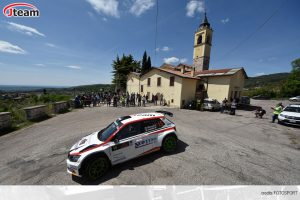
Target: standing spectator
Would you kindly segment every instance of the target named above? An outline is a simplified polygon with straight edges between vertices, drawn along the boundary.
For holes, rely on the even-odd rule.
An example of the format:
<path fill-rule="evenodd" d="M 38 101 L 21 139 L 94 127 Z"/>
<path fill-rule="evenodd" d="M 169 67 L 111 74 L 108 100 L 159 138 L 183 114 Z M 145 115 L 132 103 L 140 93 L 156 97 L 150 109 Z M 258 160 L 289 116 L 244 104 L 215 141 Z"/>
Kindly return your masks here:
<path fill-rule="evenodd" d="M 96 95 L 93 95 L 92 97 L 93 107 L 96 107 L 97 105 L 97 99 Z"/>
<path fill-rule="evenodd" d="M 231 110 L 230 114 L 233 115 L 235 115 L 235 112 L 237 108 L 237 103 L 235 99 L 234 98 L 231 104 Z"/>
<path fill-rule="evenodd" d="M 127 92 L 126 99 L 126 107 L 129 107 L 130 99 L 129 98 L 129 94 Z"/>
<path fill-rule="evenodd" d="M 138 106 L 141 106 L 141 99 L 142 99 L 140 94 L 138 94 Z"/>
<path fill-rule="evenodd" d="M 146 106 L 146 99 L 145 94 L 142 98 L 142 102 L 144 107 Z"/>
<path fill-rule="evenodd" d="M 278 103 L 275 108 L 271 107 L 272 110 L 274 110 L 272 119 L 272 123 L 274 123 L 277 118 L 278 120 L 278 116 L 282 111 L 283 107 L 282 103 Z"/>
<path fill-rule="evenodd" d="M 160 97 L 160 105 L 164 105 L 163 102 L 163 94 L 161 94 Z"/>
<path fill-rule="evenodd" d="M 108 106 L 110 107 L 111 103 L 111 99 L 109 95 L 108 95 L 106 99 L 107 105 Z"/>
<path fill-rule="evenodd" d="M 225 104 L 224 99 L 221 103 L 220 108 L 220 112 L 223 113 L 224 113 Z"/>
<path fill-rule="evenodd" d="M 157 93 L 154 97 L 154 102 L 157 107 L 158 97 L 158 96 Z"/>

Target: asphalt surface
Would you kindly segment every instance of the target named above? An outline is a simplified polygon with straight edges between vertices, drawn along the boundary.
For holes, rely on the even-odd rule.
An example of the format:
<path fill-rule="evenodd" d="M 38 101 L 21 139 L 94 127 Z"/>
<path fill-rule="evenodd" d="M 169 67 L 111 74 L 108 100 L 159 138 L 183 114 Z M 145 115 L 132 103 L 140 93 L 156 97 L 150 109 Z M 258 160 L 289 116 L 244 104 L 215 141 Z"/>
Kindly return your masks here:
<path fill-rule="evenodd" d="M 183 185 L 236 185 L 266 184 L 279 185 L 285 184 L 300 185 L 300 129 L 293 127 L 270 123 L 270 113 L 263 119 L 256 119 L 252 111 L 237 111 L 236 117 L 216 112 L 204 112 L 174 109 L 166 109 L 174 113 L 174 117 L 170 119 L 175 122 L 180 138 L 178 151 L 172 155 L 168 155 L 158 152 L 114 166 L 103 178 L 95 182 L 87 182 L 66 173 L 66 158 L 69 148 L 82 137 L 90 133 L 101 129 L 120 116 L 160 109 L 158 108 L 109 108 L 105 106 L 94 108 L 87 108 L 60 115 L 18 131 L 0 137 L 0 184 L 55 185 L 90 184 L 110 184 L 114 185 L 125 184 L 149 185 L 153 184 L 158 185 L 172 184 Z"/>

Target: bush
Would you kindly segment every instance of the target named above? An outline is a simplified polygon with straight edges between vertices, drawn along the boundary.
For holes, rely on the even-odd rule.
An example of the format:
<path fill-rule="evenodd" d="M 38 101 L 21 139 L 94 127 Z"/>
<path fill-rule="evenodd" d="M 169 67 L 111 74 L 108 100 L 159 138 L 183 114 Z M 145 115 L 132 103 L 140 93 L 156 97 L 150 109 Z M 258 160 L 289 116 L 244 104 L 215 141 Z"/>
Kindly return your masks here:
<path fill-rule="evenodd" d="M 285 81 L 280 90 L 280 96 L 285 97 L 291 97 L 295 96 L 300 95 L 300 72 L 295 70 L 289 75 L 289 76 L 287 80 Z"/>
<path fill-rule="evenodd" d="M 279 97 L 279 90 L 277 88 L 267 87 L 263 87 L 259 88 L 256 88 L 250 89 L 246 91 L 243 92 L 243 96 L 247 96 L 252 97 L 260 95 L 262 95 L 269 98 L 274 98 Z"/>
<path fill-rule="evenodd" d="M 40 96 L 39 99 L 40 102 L 47 103 L 62 101 L 69 101 L 71 98 L 72 97 L 68 95 L 64 95 L 50 94 L 44 94 Z"/>

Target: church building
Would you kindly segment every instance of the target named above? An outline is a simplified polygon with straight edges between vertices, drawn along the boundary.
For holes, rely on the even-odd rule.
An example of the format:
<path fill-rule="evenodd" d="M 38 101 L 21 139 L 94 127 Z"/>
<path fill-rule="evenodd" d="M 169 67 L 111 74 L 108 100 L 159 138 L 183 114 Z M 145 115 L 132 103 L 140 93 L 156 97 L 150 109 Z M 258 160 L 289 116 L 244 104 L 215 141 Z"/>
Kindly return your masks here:
<path fill-rule="evenodd" d="M 169 64 L 163 64 L 159 67 L 154 67 L 148 72 L 142 75 L 140 73 L 132 72 L 128 75 L 127 84 L 127 91 L 129 94 L 134 93 L 138 93 L 142 95 L 147 95 L 151 99 L 152 95 L 158 95 L 159 100 L 162 98 L 169 106 L 181 108 L 187 103 L 192 100 L 199 100 L 205 98 L 216 99 L 220 102 L 225 98 L 229 99 L 234 98 L 239 98 L 244 87 L 244 80 L 248 78 L 244 68 L 234 68 L 214 69 L 210 69 L 210 54 L 211 52 L 213 31 L 205 13 L 204 19 L 196 31 L 194 37 L 193 65 L 190 65 L 181 63 L 176 66 Z"/>

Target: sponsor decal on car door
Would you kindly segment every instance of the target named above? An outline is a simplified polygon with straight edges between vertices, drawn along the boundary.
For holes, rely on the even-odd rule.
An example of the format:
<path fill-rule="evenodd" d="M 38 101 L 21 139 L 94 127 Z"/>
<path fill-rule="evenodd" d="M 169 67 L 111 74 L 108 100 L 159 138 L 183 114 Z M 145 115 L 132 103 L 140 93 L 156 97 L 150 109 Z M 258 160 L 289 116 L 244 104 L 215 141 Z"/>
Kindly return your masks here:
<path fill-rule="evenodd" d="M 142 123 L 138 122 L 137 123 L 129 124 L 122 128 L 117 134 L 114 139 L 115 140 L 111 142 L 112 144 L 110 149 L 111 157 L 112 164 L 115 164 L 120 163 L 135 157 L 142 153 L 143 153 L 143 148 L 136 148 L 135 144 L 142 140 L 143 133 L 142 135 L 141 132 L 141 124 Z"/>

